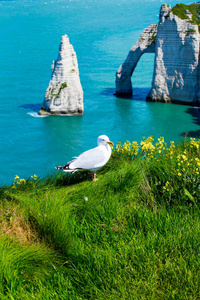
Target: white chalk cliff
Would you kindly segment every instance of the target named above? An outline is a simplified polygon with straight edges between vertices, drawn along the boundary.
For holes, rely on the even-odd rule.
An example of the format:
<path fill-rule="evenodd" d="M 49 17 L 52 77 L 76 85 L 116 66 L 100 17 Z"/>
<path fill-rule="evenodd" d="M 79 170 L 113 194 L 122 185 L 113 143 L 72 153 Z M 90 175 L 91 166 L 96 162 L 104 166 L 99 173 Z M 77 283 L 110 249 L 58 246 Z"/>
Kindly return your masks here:
<path fill-rule="evenodd" d="M 157 38 L 151 39 L 148 29 L 144 31 L 135 46 L 132 47 L 125 62 L 119 68 L 116 75 L 116 95 L 119 96 L 123 95 L 126 96 L 132 94 L 131 76 L 138 61 L 138 57 L 142 55 L 148 49 L 155 53 L 154 70 L 152 82 L 152 87 L 146 99 L 151 101 L 180 102 L 194 104 L 200 102 L 200 65 L 199 61 L 200 51 L 200 38 L 198 26 L 194 21 L 192 13 L 189 11 L 190 7 L 184 12 L 184 18 L 181 18 L 176 15 L 170 5 L 163 4 L 160 11 L 159 22 L 157 28 L 157 34 L 155 33 L 156 29 L 155 25 L 151 25 L 149 29 L 153 26 L 154 30 L 153 36 Z M 200 17 L 200 5 L 196 4 L 192 4 L 197 10 L 197 18 Z M 138 55 L 138 49 L 141 49 L 146 42 L 147 47 L 145 51 L 141 51 Z"/>
<path fill-rule="evenodd" d="M 39 112 L 40 115 L 47 114 L 83 114 L 83 92 L 80 80 L 79 73 L 78 64 L 76 54 L 73 47 L 70 43 L 67 35 L 62 36 L 62 37 L 59 49 L 59 54 L 57 60 L 53 62 L 52 67 L 52 75 L 48 87 L 46 91 L 45 98 L 43 102 L 42 107 Z"/>

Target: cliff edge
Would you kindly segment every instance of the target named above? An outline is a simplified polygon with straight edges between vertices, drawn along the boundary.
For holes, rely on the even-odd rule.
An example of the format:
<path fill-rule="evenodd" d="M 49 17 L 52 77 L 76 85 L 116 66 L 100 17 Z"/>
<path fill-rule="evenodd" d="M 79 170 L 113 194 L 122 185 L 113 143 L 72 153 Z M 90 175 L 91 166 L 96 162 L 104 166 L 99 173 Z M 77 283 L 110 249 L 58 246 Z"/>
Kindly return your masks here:
<path fill-rule="evenodd" d="M 132 90 L 131 77 L 134 70 L 141 55 L 147 52 L 155 53 L 154 70 L 152 82 L 152 87 L 147 97 L 148 101 L 175 102 L 180 102 L 194 104 L 200 103 L 200 68 L 199 64 L 200 46 L 199 26 L 200 20 L 200 4 L 192 4 L 190 5 L 178 4 L 173 8 L 169 5 L 163 4 L 160 10 L 159 21 L 158 25 L 152 25 L 142 33 L 138 41 L 131 49 L 124 63 L 119 68 L 116 74 L 116 96 L 128 96 L 132 95 Z M 142 52 L 141 50 L 146 43 L 146 47 Z M 150 30 L 155 30 L 150 35 Z"/>

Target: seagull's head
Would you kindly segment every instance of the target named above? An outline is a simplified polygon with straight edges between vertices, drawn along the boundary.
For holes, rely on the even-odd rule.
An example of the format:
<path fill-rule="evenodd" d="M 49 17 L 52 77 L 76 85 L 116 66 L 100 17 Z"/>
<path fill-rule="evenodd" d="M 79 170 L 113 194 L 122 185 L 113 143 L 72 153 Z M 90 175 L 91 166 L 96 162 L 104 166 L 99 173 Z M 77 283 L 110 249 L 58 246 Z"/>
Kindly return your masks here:
<path fill-rule="evenodd" d="M 101 145 L 105 145 L 105 147 L 108 143 L 111 147 L 112 144 L 113 146 L 113 144 L 106 135 L 102 135 L 98 137 L 97 142 L 98 146 Z"/>

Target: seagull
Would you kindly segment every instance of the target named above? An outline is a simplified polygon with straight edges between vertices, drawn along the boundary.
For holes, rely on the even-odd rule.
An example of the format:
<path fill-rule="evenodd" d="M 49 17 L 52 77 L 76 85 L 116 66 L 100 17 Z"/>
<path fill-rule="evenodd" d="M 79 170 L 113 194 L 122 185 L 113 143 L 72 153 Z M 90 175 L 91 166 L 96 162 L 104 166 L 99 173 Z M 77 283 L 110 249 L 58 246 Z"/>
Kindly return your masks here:
<path fill-rule="evenodd" d="M 90 170 L 92 173 L 93 181 L 97 181 L 96 175 L 96 171 L 102 167 L 107 163 L 110 158 L 112 150 L 111 149 L 111 145 L 114 145 L 113 144 L 106 135 L 100 135 L 97 140 L 97 142 L 98 146 L 89 150 L 84 152 L 74 159 L 66 164 L 67 165 L 55 167 L 55 169 L 60 169 L 64 171 L 65 172 L 73 172 L 83 170 Z"/>

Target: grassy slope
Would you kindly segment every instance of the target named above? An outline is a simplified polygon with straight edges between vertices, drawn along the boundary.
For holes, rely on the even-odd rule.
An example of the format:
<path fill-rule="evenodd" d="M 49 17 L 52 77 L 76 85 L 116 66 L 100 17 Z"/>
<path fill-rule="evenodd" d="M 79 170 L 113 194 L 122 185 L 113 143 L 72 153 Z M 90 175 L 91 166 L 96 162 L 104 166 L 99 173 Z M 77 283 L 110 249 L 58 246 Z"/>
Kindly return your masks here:
<path fill-rule="evenodd" d="M 1 193 L 0 218 L 2 234 L 0 238 L 0 299 L 6 299 L 183 299 L 199 299 L 200 274 L 199 267 L 200 226 L 199 209 L 192 201 L 182 200 L 181 191 L 177 193 L 174 201 L 171 194 L 157 193 L 160 181 L 167 175 L 163 173 L 162 162 L 159 169 L 157 162 L 148 163 L 144 160 L 111 159 L 107 166 L 98 175 L 99 181 L 95 182 L 91 181 L 89 174 L 81 173 L 68 177 L 62 175 L 41 181 L 37 181 L 25 184 L 16 189 L 8 188 L 2 188 Z M 156 190 L 152 187 L 152 182 L 157 185 Z M 155 173 L 158 180 L 154 179 Z"/>

